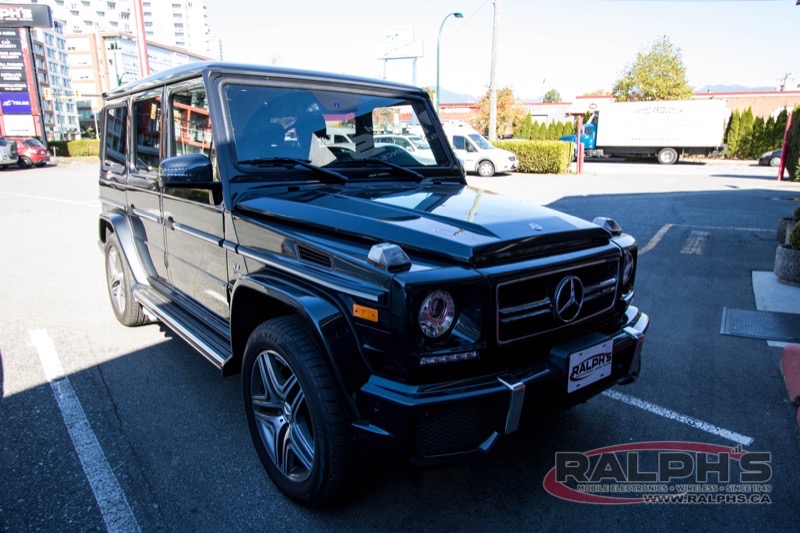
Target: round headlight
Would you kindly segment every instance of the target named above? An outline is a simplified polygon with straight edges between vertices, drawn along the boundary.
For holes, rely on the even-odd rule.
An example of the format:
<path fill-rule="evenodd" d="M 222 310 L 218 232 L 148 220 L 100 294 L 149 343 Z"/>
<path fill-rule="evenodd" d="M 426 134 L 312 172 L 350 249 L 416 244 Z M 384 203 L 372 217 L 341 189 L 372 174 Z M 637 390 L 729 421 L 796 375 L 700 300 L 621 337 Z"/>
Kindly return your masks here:
<path fill-rule="evenodd" d="M 420 308 L 418 318 L 419 322 L 419 326 L 424 335 L 433 339 L 441 337 L 448 332 L 454 320 L 455 314 L 455 304 L 451 294 L 442 290 L 437 290 L 430 293 L 423 302 Z"/>
<path fill-rule="evenodd" d="M 624 255 L 623 264 L 623 268 L 622 285 L 626 286 L 630 281 L 634 271 L 634 262 L 633 255 L 627 251 Z"/>

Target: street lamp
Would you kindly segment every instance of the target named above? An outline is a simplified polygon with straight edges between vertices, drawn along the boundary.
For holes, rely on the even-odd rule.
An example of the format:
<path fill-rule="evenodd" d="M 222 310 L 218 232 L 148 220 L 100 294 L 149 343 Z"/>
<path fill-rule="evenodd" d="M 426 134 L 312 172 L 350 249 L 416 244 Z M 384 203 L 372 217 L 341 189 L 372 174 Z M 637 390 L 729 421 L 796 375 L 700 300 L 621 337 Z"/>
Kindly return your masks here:
<path fill-rule="evenodd" d="M 439 114 L 440 106 L 440 42 L 442 30 L 446 21 L 450 16 L 454 16 L 456 18 L 463 18 L 462 13 L 456 12 L 452 12 L 445 16 L 441 23 L 437 38 L 436 74 L 436 92 L 435 96 L 436 100 L 435 105 L 437 114 Z"/>

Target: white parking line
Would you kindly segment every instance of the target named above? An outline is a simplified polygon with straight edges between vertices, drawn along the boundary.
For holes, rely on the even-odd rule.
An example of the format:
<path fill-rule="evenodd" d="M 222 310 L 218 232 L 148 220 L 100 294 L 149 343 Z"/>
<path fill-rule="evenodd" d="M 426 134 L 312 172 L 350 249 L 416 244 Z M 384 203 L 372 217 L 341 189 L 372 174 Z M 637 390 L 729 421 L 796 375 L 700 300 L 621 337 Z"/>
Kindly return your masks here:
<path fill-rule="evenodd" d="M 57 198 L 29 194 L 0 191 L 0 194 L 3 194 L 16 197 L 29 198 L 37 200 L 50 201 L 59 203 L 89 207 L 99 207 L 100 205 L 99 201 L 79 202 Z"/>
<path fill-rule="evenodd" d="M 669 419 L 675 420 L 682 423 L 709 433 L 713 434 L 740 444 L 744 446 L 748 446 L 755 442 L 753 438 L 746 436 L 740 434 L 688 416 L 680 414 L 671 410 L 613 390 L 606 390 L 601 394 L 607 397 L 611 398 Z"/>
<path fill-rule="evenodd" d="M 108 532 L 138 532 L 140 529 L 121 488 L 112 471 L 69 380 L 65 375 L 59 358 L 52 341 L 45 330 L 30 330 L 29 334 L 40 360 L 60 410 L 71 439 L 100 510 Z"/>
<path fill-rule="evenodd" d="M 648 252 L 654 248 L 663 238 L 666 234 L 674 225 L 672 224 L 665 224 L 644 247 L 639 250 L 638 255 L 642 255 Z"/>

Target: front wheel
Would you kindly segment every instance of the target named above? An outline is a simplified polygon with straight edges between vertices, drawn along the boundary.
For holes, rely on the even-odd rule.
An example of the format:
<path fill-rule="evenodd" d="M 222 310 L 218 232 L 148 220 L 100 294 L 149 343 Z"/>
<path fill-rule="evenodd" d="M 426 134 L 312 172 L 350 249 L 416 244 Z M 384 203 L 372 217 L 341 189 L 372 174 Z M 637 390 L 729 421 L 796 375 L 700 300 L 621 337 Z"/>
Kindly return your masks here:
<path fill-rule="evenodd" d="M 22 156 L 18 158 L 18 166 L 23 169 L 31 167 L 33 165 L 32 161 L 29 158 Z"/>
<path fill-rule="evenodd" d="M 275 485 L 291 499 L 306 505 L 316 506 L 323 505 L 343 495 L 352 472 L 352 451 L 348 443 L 346 419 L 340 398 L 325 364 L 319 344 L 303 320 L 294 315 L 264 322 L 253 331 L 245 349 L 242 375 L 244 400 L 248 424 L 254 444 L 264 467 Z"/>
<path fill-rule="evenodd" d="M 778 167 L 780 164 L 780 157 L 774 157 L 770 159 L 769 164 L 770 167 Z"/>
<path fill-rule="evenodd" d="M 488 161 L 489 160 L 484 160 L 479 163 L 477 169 L 477 173 L 482 177 L 489 177 L 493 176 L 495 172 L 495 168 L 492 162 Z"/>
<path fill-rule="evenodd" d="M 149 322 L 141 305 L 133 297 L 132 288 L 132 274 L 115 233 L 111 233 L 107 238 L 105 247 L 106 278 L 109 295 L 114 313 L 119 322 L 127 326 L 138 326 Z"/>
<path fill-rule="evenodd" d="M 677 162 L 679 157 L 677 151 L 672 148 L 663 148 L 658 152 L 657 157 L 659 163 L 667 165 L 673 164 Z"/>

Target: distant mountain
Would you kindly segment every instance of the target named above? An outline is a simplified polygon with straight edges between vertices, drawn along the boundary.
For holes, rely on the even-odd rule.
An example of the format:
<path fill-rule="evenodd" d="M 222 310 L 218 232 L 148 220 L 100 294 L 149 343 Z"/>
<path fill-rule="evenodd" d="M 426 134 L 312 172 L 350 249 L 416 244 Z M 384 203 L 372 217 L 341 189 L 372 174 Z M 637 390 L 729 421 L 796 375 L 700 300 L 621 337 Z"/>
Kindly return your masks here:
<path fill-rule="evenodd" d="M 440 103 L 452 104 L 459 103 L 473 103 L 479 101 L 475 96 L 463 94 L 456 93 L 446 90 L 448 89 L 441 88 Z"/>
<path fill-rule="evenodd" d="M 770 87 L 747 87 L 739 85 L 730 85 L 718 84 L 716 85 L 706 85 L 696 91 L 696 93 L 711 92 L 760 92 L 775 91 L 776 89 L 774 86 Z"/>

